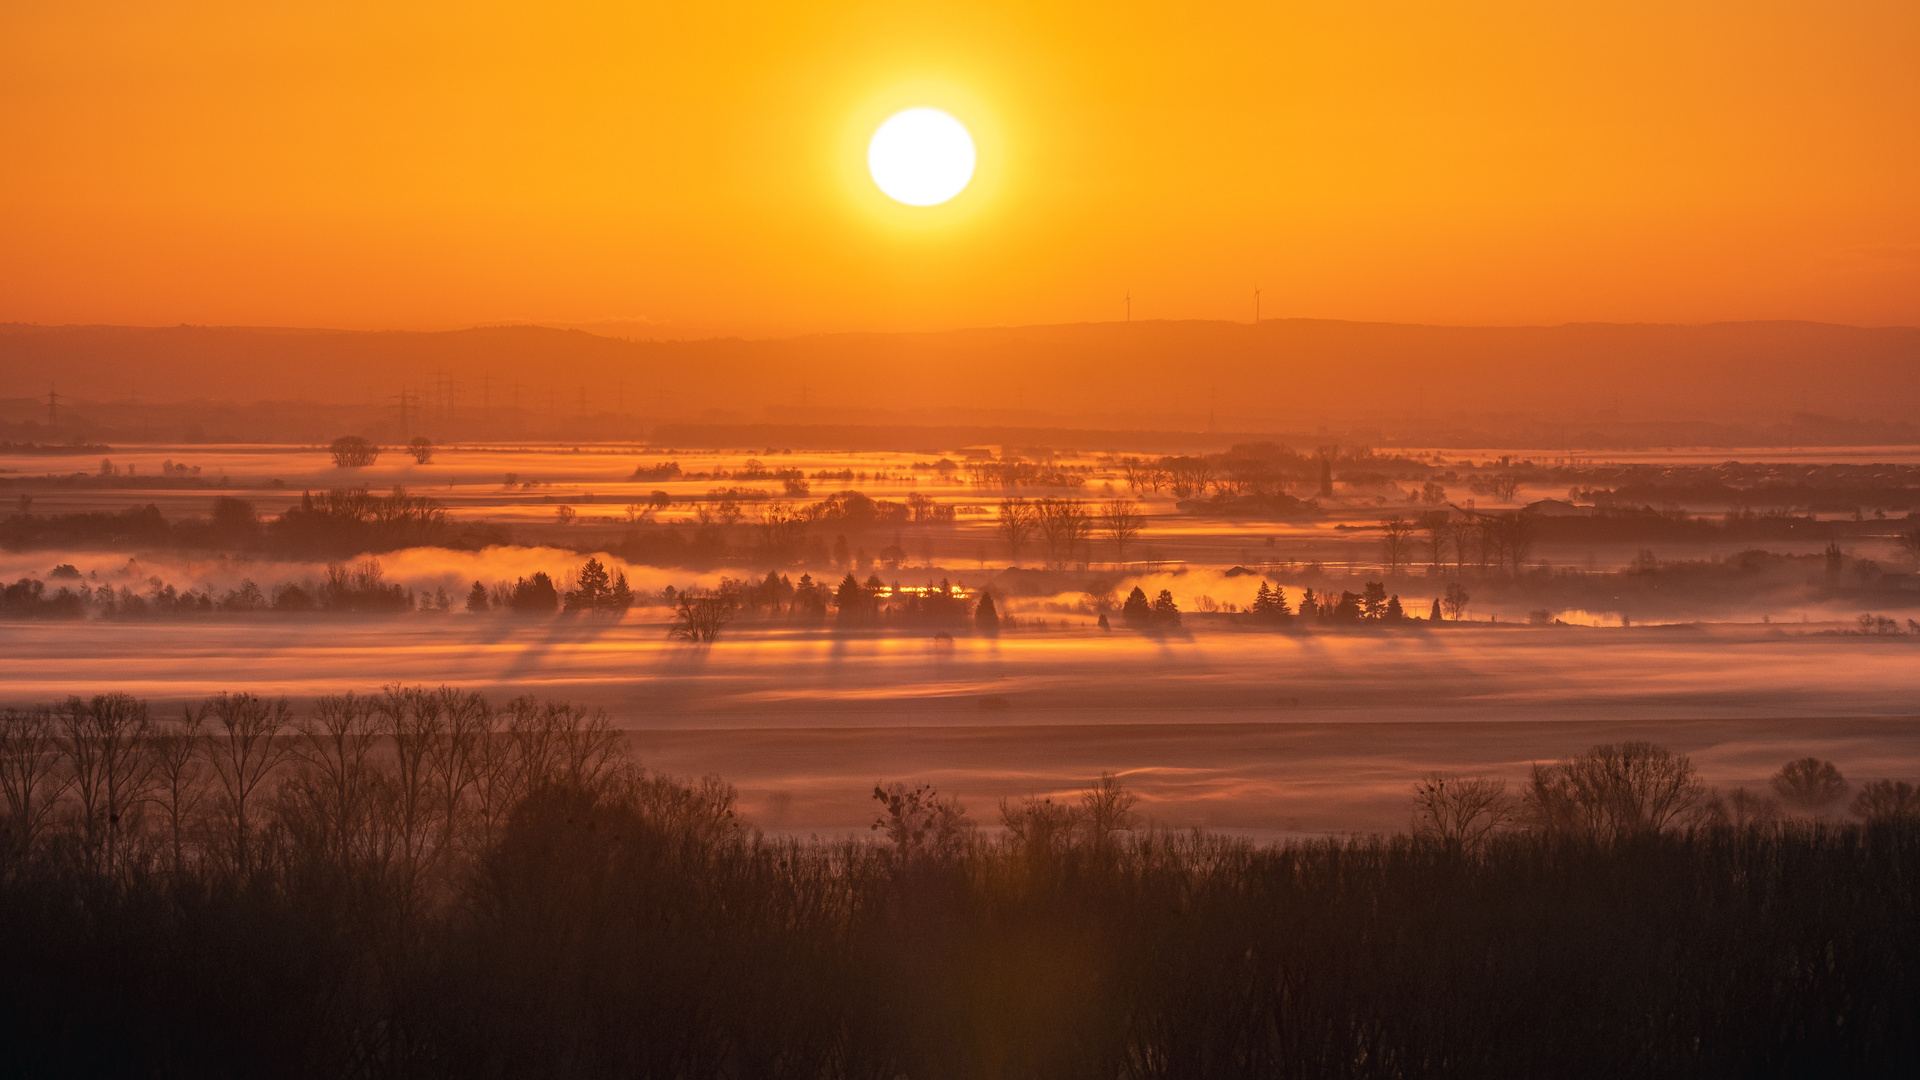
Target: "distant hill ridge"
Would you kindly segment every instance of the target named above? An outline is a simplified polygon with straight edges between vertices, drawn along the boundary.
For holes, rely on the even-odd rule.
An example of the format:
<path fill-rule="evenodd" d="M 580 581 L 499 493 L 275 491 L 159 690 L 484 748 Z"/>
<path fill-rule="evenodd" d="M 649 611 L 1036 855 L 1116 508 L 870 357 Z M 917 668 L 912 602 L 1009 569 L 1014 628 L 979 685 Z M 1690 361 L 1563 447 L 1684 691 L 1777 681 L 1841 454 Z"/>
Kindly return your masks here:
<path fill-rule="evenodd" d="M 923 332 L 854 332 L 759 340 L 635 341 L 536 326 L 504 326 L 440 332 L 349 331 L 289 328 L 0 325 L 0 398 L 44 397 L 50 384 L 69 397 L 86 399 L 383 402 L 407 389 L 425 394 L 450 379 L 462 407 L 491 404 L 572 411 L 584 387 L 593 407 L 666 417 L 790 420 L 798 410 L 963 411 L 981 416 L 1081 416 L 1106 426 L 1309 430 L 1315 423 L 1346 424 L 1377 417 L 1494 415 L 1742 422 L 1808 412 L 1887 422 L 1920 419 L 1920 327 L 1866 328 L 1803 322 L 1462 327 L 1287 319 L 1257 325 L 1200 320 L 1068 324 Z"/>

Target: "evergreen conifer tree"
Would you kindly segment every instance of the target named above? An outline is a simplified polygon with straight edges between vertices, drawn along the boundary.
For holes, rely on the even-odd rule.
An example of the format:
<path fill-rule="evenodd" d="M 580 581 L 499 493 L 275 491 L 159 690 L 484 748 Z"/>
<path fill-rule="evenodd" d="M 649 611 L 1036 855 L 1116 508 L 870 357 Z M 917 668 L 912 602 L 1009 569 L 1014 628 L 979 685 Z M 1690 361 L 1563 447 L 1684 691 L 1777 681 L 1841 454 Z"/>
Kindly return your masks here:
<path fill-rule="evenodd" d="M 982 591 L 974 616 L 976 630 L 985 635 L 996 635 L 1000 627 L 1000 620 L 991 593 Z"/>
<path fill-rule="evenodd" d="M 1152 605 L 1151 616 L 1154 622 L 1168 626 L 1176 626 L 1180 624 L 1181 616 L 1170 590 L 1161 590 Z"/>

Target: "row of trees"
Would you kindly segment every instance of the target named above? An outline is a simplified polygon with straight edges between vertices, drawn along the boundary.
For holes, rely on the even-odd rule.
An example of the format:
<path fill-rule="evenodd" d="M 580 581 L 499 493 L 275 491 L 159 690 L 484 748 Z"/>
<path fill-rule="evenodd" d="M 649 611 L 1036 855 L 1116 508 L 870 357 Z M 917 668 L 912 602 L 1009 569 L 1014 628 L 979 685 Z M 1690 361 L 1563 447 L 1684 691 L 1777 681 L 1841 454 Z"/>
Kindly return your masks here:
<path fill-rule="evenodd" d="M 523 696 L 501 704 L 473 691 L 394 686 L 374 695 L 322 695 L 298 718 L 287 700 L 226 692 L 186 706 L 173 718 L 153 714 L 146 701 L 115 693 L 0 711 L 0 790 L 6 808 L 5 854 L 13 860 L 31 856 L 51 831 L 72 837 L 89 863 L 105 868 L 154 859 L 175 872 L 213 866 L 243 873 L 264 861 L 294 855 L 335 866 L 376 868 L 415 887 L 447 887 L 457 856 L 492 841 L 515 803 L 546 782 L 603 784 L 631 766 L 605 713 Z"/>
<path fill-rule="evenodd" d="M 1520 574 L 1531 557 L 1538 535 L 1538 522 L 1534 515 L 1521 511 L 1499 514 L 1464 511 L 1460 517 L 1449 511 L 1431 511 L 1411 520 L 1397 516 L 1382 521 L 1381 555 L 1384 572 L 1392 577 L 1424 562 L 1434 574 L 1442 572 L 1451 558 L 1457 572 L 1464 573 L 1469 566 Z"/>
<path fill-rule="evenodd" d="M 797 585 L 771 571 L 760 583 L 723 579 L 714 589 L 664 590 L 663 598 L 675 612 L 669 635 L 684 640 L 706 643 L 714 641 L 740 612 L 785 614 L 801 625 L 823 626 L 831 609 L 837 628 L 853 630 L 884 626 L 903 626 L 918 629 L 953 630 L 972 625 L 982 633 L 997 633 L 1001 623 L 990 593 L 974 595 L 944 579 L 921 587 L 902 588 L 897 582 L 890 586 L 871 574 L 864 582 L 850 572 L 832 589 L 804 574 Z"/>
<path fill-rule="evenodd" d="M 1655 744 L 1640 741 L 1596 746 L 1580 756 L 1549 764 L 1536 764 L 1525 784 L 1513 792 L 1502 778 L 1431 775 L 1414 788 L 1415 833 L 1472 848 L 1502 829 L 1521 826 L 1591 842 L 1616 842 L 1675 829 L 1769 824 L 1789 813 L 1817 817 L 1830 812 L 1845 796 L 1850 786 L 1832 762 L 1809 756 L 1788 762 L 1770 778 L 1767 793 L 1737 788 L 1725 794 L 1703 783 L 1690 759 Z M 1920 794 L 1909 782 L 1885 779 L 1862 785 L 1851 804 L 1851 814 L 1867 822 L 1920 822 Z"/>
<path fill-rule="evenodd" d="M 88 699 L 3 715 L 0 766 L 8 797 L 0 857 L 0 1035 L 9 1071 L 23 1075 L 628 1076 L 1048 1076 L 1066 1080 L 1231 1075 L 1403 1076 L 1421 1062 L 1475 1077 L 1910 1073 L 1919 1059 L 1916 897 L 1920 828 L 1908 814 L 1859 826 L 1714 822 L 1671 813 L 1677 763 L 1654 748 L 1610 747 L 1568 762 L 1579 800 L 1632 827 L 1603 834 L 1549 825 L 1259 844 L 1143 821 L 1151 807 L 1109 773 L 1081 791 L 1002 801 L 996 829 L 975 828 L 961 802 L 926 785 L 877 784 L 874 841 L 772 837 L 744 827 L 724 781 L 679 782 L 640 771 L 599 714 L 557 701 L 496 702 L 461 690 L 394 687 L 374 696 L 333 695 L 304 710 L 246 695 L 216 695 L 162 722 L 135 699 Z M 23 774 L 55 799 L 24 842 L 16 793 Z M 166 776 L 189 773 L 176 829 Z"/>
<path fill-rule="evenodd" d="M 327 450 L 335 468 L 358 468 L 371 467 L 376 461 L 382 449 L 371 441 L 361 436 L 344 436 L 334 439 Z M 424 436 L 415 436 L 403 449 L 418 465 L 430 464 L 436 448 L 431 439 Z"/>
<path fill-rule="evenodd" d="M 444 588 L 420 595 L 402 584 L 386 581 L 381 561 L 369 555 L 352 563 L 327 563 L 323 579 L 282 582 L 264 589 L 249 578 L 222 593 L 212 588 L 182 590 L 155 575 L 148 578 L 143 592 L 131 586 L 93 585 L 83 580 L 63 582 L 51 593 L 39 579 L 23 579 L 0 590 L 0 618 L 69 618 L 138 619 L 262 613 L 391 613 L 417 610 L 446 611 L 451 605 Z"/>
<path fill-rule="evenodd" d="M 12 548 L 217 548 L 231 550 L 261 549 L 299 557 L 338 558 L 415 546 L 444 545 L 457 539 L 472 546 L 505 540 L 499 531 L 469 525 L 458 538 L 445 508 L 436 500 L 396 487 L 386 494 L 377 494 L 362 486 L 303 493 L 301 501 L 270 520 L 261 517 L 252 501 L 224 496 L 214 498 L 207 516 L 170 520 L 151 504 L 117 513 L 89 512 L 53 515 L 15 514 L 0 522 L 0 545 Z"/>
<path fill-rule="evenodd" d="M 1017 565 L 1026 542 L 1037 533 L 1045 549 L 1047 565 L 1059 569 L 1075 562 L 1085 564 L 1092 561 L 1092 541 L 1097 535 L 1113 545 L 1116 559 L 1124 560 L 1128 548 L 1140 537 L 1146 521 L 1136 502 L 1130 499 L 1114 499 L 1095 506 L 1073 498 L 1042 498 L 1031 500 L 1014 496 L 999 502 L 995 533 L 1007 546 L 1010 560 Z"/>
<path fill-rule="evenodd" d="M 635 596 L 622 569 L 610 572 L 596 557 L 591 557 L 576 574 L 573 587 L 562 590 L 545 571 L 536 571 L 511 583 L 499 582 L 490 587 L 485 582 L 474 581 L 468 593 L 465 606 L 469 613 L 480 614 L 493 610 L 532 615 L 549 615 L 563 608 L 567 614 L 594 613 L 620 617 L 635 603 Z"/>
<path fill-rule="evenodd" d="M 1225 452 L 1207 455 L 1165 456 L 1154 459 L 1122 457 L 1119 468 L 1131 491 L 1159 493 L 1164 489 L 1181 499 L 1210 495 L 1269 498 L 1284 495 L 1290 485 L 1311 486 L 1320 497 L 1332 496 L 1336 465 L 1347 467 L 1346 480 L 1385 479 L 1376 470 L 1391 463 L 1405 469 L 1421 469 L 1425 467 L 1408 459 L 1381 459 L 1368 447 L 1320 446 L 1309 456 L 1272 442 L 1239 444 Z"/>

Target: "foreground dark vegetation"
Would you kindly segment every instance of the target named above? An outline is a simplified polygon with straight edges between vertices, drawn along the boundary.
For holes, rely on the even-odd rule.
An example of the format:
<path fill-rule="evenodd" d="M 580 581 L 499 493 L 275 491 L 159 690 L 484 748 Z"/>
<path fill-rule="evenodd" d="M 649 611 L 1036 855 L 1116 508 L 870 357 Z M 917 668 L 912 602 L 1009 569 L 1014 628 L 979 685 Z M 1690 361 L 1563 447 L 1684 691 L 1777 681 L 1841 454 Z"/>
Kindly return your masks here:
<path fill-rule="evenodd" d="M 1492 779 L 1431 777 L 1416 788 L 1411 834 L 1273 845 L 1143 826 L 1134 797 L 1109 775 L 1076 798 L 1007 802 L 990 836 L 954 800 L 901 784 L 877 786 L 874 842 L 770 838 L 743 824 L 722 780 L 678 781 L 637 768 L 603 715 L 527 697 L 500 705 L 470 692 L 392 688 L 378 695 L 324 697 L 298 716 L 284 702 L 224 693 L 163 719 L 124 695 L 5 712 L 0 757 L 7 816 L 0 875 L 0 1068 L 13 1075 L 958 1077 L 1738 1075 L 1895 1074 L 1920 1063 L 1920 920 L 1913 919 L 1920 845 L 1913 788 L 1885 780 L 1861 786 L 1852 805 L 1859 824 L 1806 816 L 1844 805 L 1849 785 L 1828 763 L 1807 759 L 1784 766 L 1768 794 L 1709 792 L 1684 758 L 1645 744 L 1620 744 L 1539 769 L 1517 792 Z"/>

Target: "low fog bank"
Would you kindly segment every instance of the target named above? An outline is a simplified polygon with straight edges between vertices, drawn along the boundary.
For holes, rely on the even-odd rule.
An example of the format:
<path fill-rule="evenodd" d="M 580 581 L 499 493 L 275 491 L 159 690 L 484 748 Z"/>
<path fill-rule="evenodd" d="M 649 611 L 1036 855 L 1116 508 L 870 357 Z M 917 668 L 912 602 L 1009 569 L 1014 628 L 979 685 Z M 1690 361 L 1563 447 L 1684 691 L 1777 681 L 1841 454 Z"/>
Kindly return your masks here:
<path fill-rule="evenodd" d="M 1602 741 L 1642 737 L 1688 749 L 1714 784 L 1750 784 L 1796 752 L 1818 753 L 1861 776 L 1920 774 L 1920 656 L 1907 638 L 1785 636 L 1756 629 L 1448 627 L 1441 632 L 1257 633 L 1192 629 L 1169 635 L 1047 631 L 937 640 L 781 629 L 736 631 L 710 647 L 668 641 L 659 622 L 465 617 L 456 615 L 383 620 L 42 624 L 12 638 L 0 665 L 5 705 L 56 700 L 79 689 L 136 693 L 165 712 L 219 687 L 307 699 L 387 683 L 441 683 L 509 695 L 534 691 L 604 708 L 650 766 L 689 776 L 717 771 L 735 780 L 757 819 L 778 830 L 843 830 L 863 825 L 863 791 L 879 776 L 927 775 L 964 799 L 990 806 L 1000 797 L 1056 790 L 1106 768 L 1124 773 L 1161 821 L 1276 833 L 1387 829 L 1403 819 L 1406 784 L 1433 768 L 1518 776 L 1531 763 Z"/>
<path fill-rule="evenodd" d="M 1833 761 L 1845 775 L 1863 780 L 1920 776 L 1920 718 L 1817 718 L 1653 721 L 1529 720 L 1425 722 L 1156 723 L 957 727 L 631 731 L 633 752 L 652 767 L 683 776 L 719 772 L 740 788 L 743 812 L 765 829 L 796 834 L 860 835 L 872 817 L 870 790 L 875 778 L 911 776 L 953 796 L 974 814 L 990 818 L 1001 801 L 1035 797 L 1070 804 L 1088 777 L 1110 770 L 1139 795 L 1141 820 L 1160 826 L 1225 831 L 1262 841 L 1337 833 L 1387 833 L 1409 828 L 1409 789 L 1431 773 L 1496 777 L 1518 788 L 1536 763 L 1571 756 L 1594 744 L 1644 740 L 1690 755 L 1705 782 L 1718 788 L 1763 790 L 1783 761 L 1809 755 Z"/>

